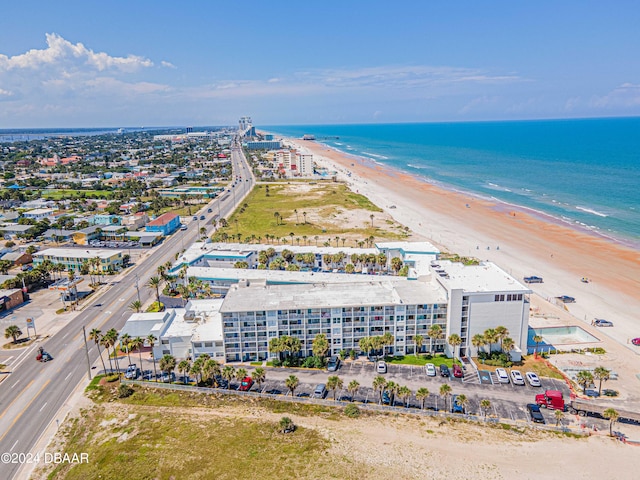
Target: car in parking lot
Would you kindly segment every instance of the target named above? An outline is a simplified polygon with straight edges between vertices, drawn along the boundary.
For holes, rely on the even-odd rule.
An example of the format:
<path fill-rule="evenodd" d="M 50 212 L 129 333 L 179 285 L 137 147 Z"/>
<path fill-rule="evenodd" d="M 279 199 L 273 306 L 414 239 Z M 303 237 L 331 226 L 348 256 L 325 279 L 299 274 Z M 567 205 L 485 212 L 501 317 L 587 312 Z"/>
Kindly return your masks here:
<path fill-rule="evenodd" d="M 378 374 L 386 374 L 387 372 L 387 365 L 385 361 L 379 360 L 376 365 L 376 370 Z"/>
<path fill-rule="evenodd" d="M 541 385 L 539 378 L 536 373 L 532 372 L 527 372 L 526 371 L 525 376 L 530 386 L 535 387 L 540 387 Z"/>
<path fill-rule="evenodd" d="M 253 384 L 254 383 L 252 378 L 248 376 L 247 376 L 243 378 L 239 387 L 238 390 L 243 391 L 249 391 Z"/>
<path fill-rule="evenodd" d="M 142 379 L 148 381 L 155 380 L 155 377 L 153 371 L 149 370 L 144 370 L 142 373 Z"/>
<path fill-rule="evenodd" d="M 540 408 L 537 404 L 527 404 L 527 409 L 530 415 L 532 421 L 536 423 L 540 423 L 544 424 L 545 422 L 544 416 L 542 414 Z"/>
<path fill-rule="evenodd" d="M 386 390 L 385 389 L 382 393 L 382 403 L 385 405 L 390 405 L 390 402 L 391 400 L 389 392 Z"/>
<path fill-rule="evenodd" d="M 464 408 L 460 403 L 458 400 L 459 395 L 453 395 L 452 397 L 451 410 L 452 413 L 459 413 L 464 414 Z"/>
<path fill-rule="evenodd" d="M 443 377 L 448 377 L 450 376 L 450 372 L 448 367 L 446 367 L 448 366 L 443 364 L 439 366 L 440 370 L 440 375 Z"/>
<path fill-rule="evenodd" d="M 335 356 L 331 356 L 333 357 L 330 357 L 327 363 L 327 371 L 332 372 L 333 372 L 337 371 L 340 365 L 340 361 L 339 357 Z"/>
<path fill-rule="evenodd" d="M 515 385 L 519 385 L 523 386 L 525 385 L 525 381 L 520 371 L 518 370 L 511 370 L 510 374 L 512 383 Z"/>
<path fill-rule="evenodd" d="M 504 368 L 497 368 L 495 372 L 499 383 L 503 383 L 507 384 L 510 383 L 509 376 L 507 372 Z"/>
<path fill-rule="evenodd" d="M 129 364 L 125 372 L 125 378 L 128 379 L 136 379 L 139 373 L 139 369 L 137 368 L 137 364 Z"/>
<path fill-rule="evenodd" d="M 543 283 L 543 278 L 538 276 L 527 276 L 529 277 L 524 277 L 524 282 L 528 284 L 535 283 Z"/>
<path fill-rule="evenodd" d="M 593 323 L 594 326 L 601 327 L 613 327 L 613 322 L 603 319 L 598 319 L 596 318 Z"/>
<path fill-rule="evenodd" d="M 320 398 L 320 399 L 324 398 L 327 392 L 326 385 L 327 384 L 322 383 L 317 385 L 316 384 L 312 397 L 315 398 Z"/>
<path fill-rule="evenodd" d="M 433 377 L 436 376 L 436 369 L 434 364 L 432 363 L 427 363 L 425 366 L 426 375 L 429 376 Z"/>
<path fill-rule="evenodd" d="M 455 378 L 462 378 L 463 376 L 463 372 L 461 366 L 458 364 L 454 364 L 453 367 L 453 374 Z"/>
<path fill-rule="evenodd" d="M 640 337 L 636 338 L 635 338 L 631 340 L 631 343 L 636 346 L 640 346 Z"/>
<path fill-rule="evenodd" d="M 176 377 L 175 373 L 171 372 L 171 374 L 166 373 L 168 372 L 163 372 L 162 375 L 161 380 L 164 384 L 165 383 L 175 382 L 176 378 Z"/>

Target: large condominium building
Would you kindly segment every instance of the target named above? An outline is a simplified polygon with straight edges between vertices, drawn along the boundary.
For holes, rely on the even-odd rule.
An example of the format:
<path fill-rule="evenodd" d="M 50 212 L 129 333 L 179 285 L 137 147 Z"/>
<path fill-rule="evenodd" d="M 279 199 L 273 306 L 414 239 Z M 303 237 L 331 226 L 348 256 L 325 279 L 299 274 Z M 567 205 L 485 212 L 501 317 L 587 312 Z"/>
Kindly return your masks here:
<path fill-rule="evenodd" d="M 365 337 L 382 335 L 388 332 L 394 336 L 394 345 L 388 347 L 388 353 L 403 355 L 414 348 L 410 341 L 417 333 L 424 336 L 431 325 L 438 324 L 445 330 L 447 318 L 447 302 L 444 293 L 434 285 L 421 282 L 408 282 L 396 283 L 379 281 L 373 282 L 350 283 L 347 289 L 343 284 L 279 285 L 236 285 L 228 293 L 220 309 L 222 316 L 225 351 L 227 361 L 245 361 L 262 360 L 274 355 L 268 351 L 269 339 L 286 335 L 297 337 L 302 341 L 302 354 L 312 355 L 312 340 L 320 333 L 325 334 L 329 340 L 332 354 L 337 354 L 341 350 L 359 350 L 359 340 Z M 437 340 L 432 347 L 436 351 L 444 351 L 444 340 Z"/>
<path fill-rule="evenodd" d="M 121 269 L 123 264 L 122 252 L 117 250 L 97 249 L 67 248 L 50 248 L 33 254 L 33 263 L 37 266 L 48 260 L 56 264 L 62 264 L 68 269 L 79 271 L 82 265 L 86 262 L 98 258 L 100 262 L 98 269 L 103 272 L 117 271 Z"/>

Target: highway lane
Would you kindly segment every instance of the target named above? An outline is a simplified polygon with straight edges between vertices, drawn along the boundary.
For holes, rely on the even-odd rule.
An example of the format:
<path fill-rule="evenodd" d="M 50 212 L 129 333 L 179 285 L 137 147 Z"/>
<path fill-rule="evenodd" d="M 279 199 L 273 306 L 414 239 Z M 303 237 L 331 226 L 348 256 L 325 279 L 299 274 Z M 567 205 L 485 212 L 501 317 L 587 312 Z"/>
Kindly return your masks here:
<path fill-rule="evenodd" d="M 140 298 L 143 303 L 156 293 L 145 287 L 148 278 L 157 273 L 157 266 L 173 260 L 184 242 L 187 246 L 200 235 L 195 222 L 190 222 L 187 231 L 181 231 L 167 239 L 119 280 L 114 280 L 106 290 L 56 334 L 41 344 L 54 358 L 51 362 L 41 363 L 35 361 L 36 350 L 40 343 L 30 346 L 22 361 L 14 366 L 10 377 L 3 382 L 0 393 L 0 453 L 37 453 L 32 451 L 46 427 L 56 420 L 57 413 L 78 385 L 87 383 L 87 364 L 82 333 L 82 325 L 88 334 L 92 328 L 99 328 L 103 333 L 112 328 L 120 329 L 130 314 L 128 306 L 137 296 L 135 275 L 138 279 Z M 220 199 L 213 199 L 197 216 L 209 208 L 227 217 L 255 183 L 241 151 L 233 150 L 232 155 L 233 171 L 250 181 L 237 186 L 236 202 L 228 201 L 221 205 L 215 205 Z M 21 465 L 0 463 L 0 479 L 13 479 L 20 471 Z M 101 365 L 95 343 L 89 342 L 89 356 L 91 365 Z M 215 213 L 205 213 L 205 225 L 210 223 Z"/>

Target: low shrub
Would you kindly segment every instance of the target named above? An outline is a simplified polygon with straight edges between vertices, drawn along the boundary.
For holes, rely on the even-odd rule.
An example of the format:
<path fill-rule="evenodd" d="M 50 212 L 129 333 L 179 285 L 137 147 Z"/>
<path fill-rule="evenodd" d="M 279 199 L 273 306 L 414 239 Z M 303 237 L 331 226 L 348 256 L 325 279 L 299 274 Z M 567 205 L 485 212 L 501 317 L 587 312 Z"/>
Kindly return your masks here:
<path fill-rule="evenodd" d="M 111 383 L 116 381 L 120 378 L 119 374 L 115 373 L 117 374 L 112 374 L 105 377 L 105 381 Z"/>
<path fill-rule="evenodd" d="M 344 413 L 347 417 L 352 418 L 356 418 L 361 414 L 360 410 L 357 406 L 353 404 L 348 404 L 344 409 Z"/>
<path fill-rule="evenodd" d="M 130 386 L 125 384 L 121 384 L 118 388 L 118 398 L 126 398 L 130 396 L 134 393 L 134 390 Z"/>

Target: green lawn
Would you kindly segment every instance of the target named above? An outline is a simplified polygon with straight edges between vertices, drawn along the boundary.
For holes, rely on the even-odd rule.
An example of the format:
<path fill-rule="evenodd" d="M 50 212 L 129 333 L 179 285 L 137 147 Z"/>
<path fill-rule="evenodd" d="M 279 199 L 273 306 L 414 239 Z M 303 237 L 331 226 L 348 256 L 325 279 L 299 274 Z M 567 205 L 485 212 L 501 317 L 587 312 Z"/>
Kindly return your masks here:
<path fill-rule="evenodd" d="M 433 356 L 422 354 L 417 357 L 414 355 L 399 356 L 391 357 L 385 357 L 385 361 L 388 363 L 395 364 L 410 365 L 423 366 L 428 363 L 432 363 L 436 366 L 444 364 L 451 368 L 454 362 L 452 358 L 448 358 L 444 356 Z"/>
<path fill-rule="evenodd" d="M 92 190 L 85 190 L 63 189 L 56 189 L 54 190 L 42 190 L 41 194 L 42 198 L 49 200 L 57 200 L 81 198 L 110 199 L 114 196 L 114 191 Z"/>
<path fill-rule="evenodd" d="M 307 244 L 315 245 L 317 236 L 319 245 L 329 240 L 335 246 L 335 236 L 346 239 L 345 246 L 354 246 L 353 240 L 363 240 L 371 236 L 375 238 L 400 239 L 407 236 L 402 226 L 394 222 L 382 221 L 381 216 L 376 222 L 376 215 L 383 211 L 364 196 L 351 191 L 342 183 L 319 183 L 312 185 L 297 183 L 287 184 L 273 183 L 269 185 L 269 196 L 266 195 L 266 184 L 257 185 L 243 203 L 248 206 L 241 212 L 242 205 L 228 220 L 228 227 L 219 230 L 229 235 L 241 233 L 243 238 L 252 236 L 261 237 L 265 242 L 265 233 L 291 242 L 291 235 L 303 245 L 305 235 Z M 334 225 L 330 220 L 348 210 L 363 210 L 362 218 L 367 220 L 346 227 Z M 374 214 L 373 229 L 370 222 L 370 214 Z M 341 239 L 338 246 L 344 245 Z"/>

